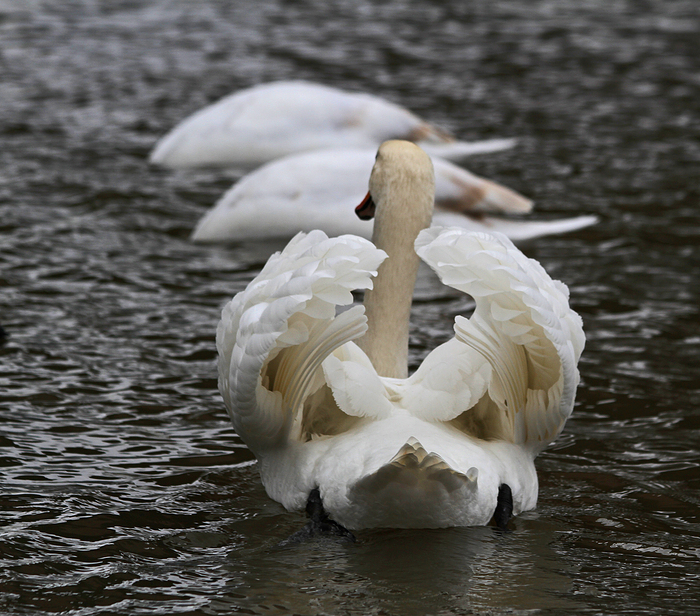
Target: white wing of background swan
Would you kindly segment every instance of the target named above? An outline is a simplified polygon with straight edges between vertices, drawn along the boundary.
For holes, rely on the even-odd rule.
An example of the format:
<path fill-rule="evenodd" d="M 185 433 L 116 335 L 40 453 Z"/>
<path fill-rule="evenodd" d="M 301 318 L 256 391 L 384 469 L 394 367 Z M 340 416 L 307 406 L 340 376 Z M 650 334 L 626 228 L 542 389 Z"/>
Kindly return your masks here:
<path fill-rule="evenodd" d="M 536 454 L 558 435 L 573 408 L 575 391 L 579 381 L 577 365 L 585 340 L 580 317 L 568 306 L 568 288 L 560 282 L 552 280 L 539 263 L 524 256 L 505 236 L 471 232 L 455 228 L 433 228 L 422 231 L 416 241 L 416 249 L 420 257 L 432 267 L 445 284 L 471 295 L 476 300 L 476 310 L 470 319 L 457 316 L 455 324 L 456 339 L 485 358 L 492 368 L 486 395 L 470 410 L 456 420 L 462 429 L 487 439 L 499 439 L 530 447 Z M 420 369 L 429 370 L 433 361 L 430 354 Z"/>
<path fill-rule="evenodd" d="M 282 251 L 272 256 L 258 276 L 224 308 L 217 332 L 217 346 L 219 354 L 219 387 L 237 432 L 255 454 L 281 444 L 300 428 L 294 423 L 299 421 L 304 401 L 324 384 L 321 362 L 336 348 L 362 335 L 367 329 L 363 306 L 356 306 L 336 316 L 336 307 L 353 303 L 352 290 L 372 288 L 371 278 L 387 255 L 366 240 L 353 236 L 344 236 L 330 239 L 319 230 L 307 234 L 299 233 Z"/>

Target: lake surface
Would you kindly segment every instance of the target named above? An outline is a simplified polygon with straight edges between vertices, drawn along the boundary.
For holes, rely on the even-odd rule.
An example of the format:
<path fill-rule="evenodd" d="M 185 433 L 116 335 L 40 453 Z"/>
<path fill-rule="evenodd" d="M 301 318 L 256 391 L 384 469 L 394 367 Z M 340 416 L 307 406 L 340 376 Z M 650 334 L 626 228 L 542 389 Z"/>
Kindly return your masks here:
<path fill-rule="evenodd" d="M 410 615 L 433 614 L 699 614 L 700 602 L 700 8 L 695 0 L 405 2 L 114 0 L 0 2 L 0 322 L 10 336 L 0 348 L 0 613 L 9 615 L 266 614 Z M 302 513 L 288 513 L 264 494 L 252 456 L 232 430 L 216 387 L 214 334 L 221 306 L 254 276 L 278 243 L 195 246 L 187 238 L 196 221 L 237 177 L 233 172 L 175 172 L 149 167 L 146 157 L 157 139 L 188 114 L 234 90 L 269 80 L 301 78 L 384 96 L 455 132 L 460 138 L 518 137 L 516 149 L 469 159 L 469 169 L 533 197 L 540 219 L 596 213 L 600 224 L 572 234 L 533 240 L 521 247 L 570 287 L 572 305 L 583 317 L 587 338 L 575 411 L 560 439 L 537 459 L 541 487 L 538 508 L 515 519 L 509 535 L 482 528 L 417 531 L 360 531 L 356 545 L 319 541 L 280 550 L 274 546 L 305 523 Z M 468 310 L 468 302 L 426 277 L 418 288 L 410 350 L 413 367 L 436 344 L 451 336 L 453 316 Z"/>

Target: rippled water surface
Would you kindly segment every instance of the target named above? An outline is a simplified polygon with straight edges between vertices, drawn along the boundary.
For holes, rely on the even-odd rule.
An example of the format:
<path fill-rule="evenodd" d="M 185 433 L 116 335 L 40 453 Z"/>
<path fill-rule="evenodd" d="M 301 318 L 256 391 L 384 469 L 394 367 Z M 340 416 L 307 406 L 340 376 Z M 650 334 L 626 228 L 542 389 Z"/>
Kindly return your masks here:
<path fill-rule="evenodd" d="M 700 318 L 700 9 L 694 0 L 405 2 L 114 0 L 0 1 L 0 322 L 9 336 L 0 349 L 0 611 L 5 614 L 563 614 L 700 614 Z M 216 389 L 214 332 L 222 304 L 259 270 L 276 243 L 194 246 L 187 238 L 197 219 L 237 177 L 232 172 L 174 172 L 149 167 L 146 155 L 159 137 L 190 112 L 236 89 L 268 80 L 302 78 L 386 96 L 466 138 L 519 137 L 516 149 L 469 160 L 470 169 L 532 196 L 541 218 L 593 213 L 601 219 L 594 228 L 524 244 L 523 249 L 571 288 L 572 305 L 583 317 L 588 338 L 575 412 L 558 442 L 538 458 L 541 487 L 538 509 L 517 518 L 506 536 L 485 527 L 434 531 L 364 531 L 355 545 L 320 541 L 281 550 L 274 547 L 305 521 L 265 497 L 252 456 L 233 432 Z M 451 320 L 469 304 L 426 277 L 418 288 L 411 351 L 413 365 L 451 333 Z"/>

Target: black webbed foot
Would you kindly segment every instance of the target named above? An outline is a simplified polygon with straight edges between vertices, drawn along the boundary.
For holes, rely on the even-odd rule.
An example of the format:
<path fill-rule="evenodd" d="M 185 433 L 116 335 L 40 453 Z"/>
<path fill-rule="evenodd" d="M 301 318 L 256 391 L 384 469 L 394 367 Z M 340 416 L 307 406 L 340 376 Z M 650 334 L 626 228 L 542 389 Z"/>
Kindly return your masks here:
<path fill-rule="evenodd" d="M 330 518 L 324 509 L 319 490 L 315 489 L 310 492 L 306 506 L 306 511 L 309 521 L 303 528 L 278 544 L 278 547 L 302 542 L 314 537 L 324 536 L 327 537 L 332 536 L 339 537 L 347 541 L 355 542 L 356 538 L 350 531 Z"/>
<path fill-rule="evenodd" d="M 500 484 L 499 489 L 496 508 L 494 512 L 494 520 L 497 528 L 502 531 L 509 531 L 507 526 L 512 516 L 513 508 L 513 500 L 511 488 L 506 484 Z"/>

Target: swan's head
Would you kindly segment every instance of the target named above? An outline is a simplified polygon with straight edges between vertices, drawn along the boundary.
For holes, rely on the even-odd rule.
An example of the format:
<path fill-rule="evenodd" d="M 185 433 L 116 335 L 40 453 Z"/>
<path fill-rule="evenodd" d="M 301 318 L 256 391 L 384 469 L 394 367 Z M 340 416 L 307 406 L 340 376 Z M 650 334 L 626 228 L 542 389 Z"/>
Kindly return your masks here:
<path fill-rule="evenodd" d="M 412 142 L 397 140 L 385 141 L 379 148 L 370 178 L 368 196 L 356 210 L 358 216 L 363 219 L 377 218 L 376 227 L 383 218 L 390 217 L 393 221 L 397 216 L 403 219 L 414 219 L 421 221 L 421 228 L 429 226 L 434 206 L 435 183 L 433 165 L 429 156 L 419 147 Z"/>

